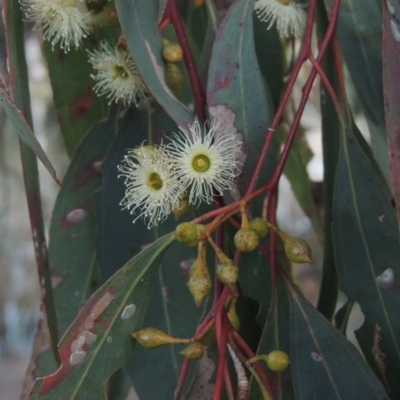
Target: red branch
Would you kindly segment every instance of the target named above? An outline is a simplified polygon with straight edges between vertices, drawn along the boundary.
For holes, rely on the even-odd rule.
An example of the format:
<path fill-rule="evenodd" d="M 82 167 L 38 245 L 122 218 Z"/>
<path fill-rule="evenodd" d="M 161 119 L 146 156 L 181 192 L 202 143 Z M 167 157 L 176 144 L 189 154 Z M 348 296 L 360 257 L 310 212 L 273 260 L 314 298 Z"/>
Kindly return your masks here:
<path fill-rule="evenodd" d="M 179 42 L 183 50 L 184 61 L 187 69 L 191 84 L 196 107 L 197 114 L 201 122 L 205 122 L 207 118 L 205 113 L 206 101 L 204 90 L 201 83 L 187 39 L 180 16 L 176 0 L 168 0 L 161 19 L 159 23 L 159 28 L 163 29 L 170 21 L 173 25 Z"/>

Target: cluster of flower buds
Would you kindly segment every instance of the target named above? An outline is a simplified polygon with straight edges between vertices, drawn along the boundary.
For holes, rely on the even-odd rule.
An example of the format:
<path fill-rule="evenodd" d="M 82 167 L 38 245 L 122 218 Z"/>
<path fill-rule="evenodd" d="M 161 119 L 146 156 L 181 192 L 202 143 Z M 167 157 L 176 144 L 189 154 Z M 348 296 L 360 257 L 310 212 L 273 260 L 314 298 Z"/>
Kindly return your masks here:
<path fill-rule="evenodd" d="M 168 334 L 156 328 L 152 327 L 148 327 L 135 332 L 131 332 L 131 335 L 139 344 L 148 349 L 153 349 L 164 345 L 187 344 L 187 346 L 179 353 L 190 360 L 198 360 L 203 357 L 204 351 L 204 346 L 199 342 L 192 339 L 180 338 L 175 337 Z"/>

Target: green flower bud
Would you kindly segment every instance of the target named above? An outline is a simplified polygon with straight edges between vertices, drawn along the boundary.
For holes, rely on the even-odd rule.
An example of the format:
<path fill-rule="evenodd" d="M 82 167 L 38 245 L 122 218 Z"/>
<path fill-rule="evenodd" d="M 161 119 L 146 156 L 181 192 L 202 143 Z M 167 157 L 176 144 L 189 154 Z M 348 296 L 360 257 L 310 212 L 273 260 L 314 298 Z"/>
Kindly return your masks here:
<path fill-rule="evenodd" d="M 269 229 L 267 221 L 260 217 L 257 217 L 250 221 L 250 228 L 254 230 L 257 234 L 260 239 L 266 236 L 269 230 Z"/>
<path fill-rule="evenodd" d="M 306 241 L 302 239 L 289 236 L 285 232 L 278 230 L 277 232 L 283 241 L 285 253 L 289 260 L 295 263 L 308 263 L 312 264 L 314 263 L 311 257 L 311 250 L 310 246 Z"/>
<path fill-rule="evenodd" d="M 249 228 L 242 228 L 237 231 L 234 238 L 234 241 L 236 248 L 242 252 L 247 253 L 252 251 L 256 248 L 257 248 L 259 242 L 259 238 L 257 234 L 253 229 Z"/>
<path fill-rule="evenodd" d="M 171 336 L 164 332 L 152 327 L 148 327 L 143 329 L 136 332 L 132 332 L 131 335 L 144 347 L 150 349 L 156 348 L 163 345 L 167 344 L 188 343 L 189 339 L 182 339 Z"/>
<path fill-rule="evenodd" d="M 168 86 L 172 91 L 176 97 L 179 97 L 181 93 L 183 87 L 184 81 L 184 76 L 181 70 L 178 65 L 171 63 L 167 63 L 166 66 L 166 72 L 165 79 L 166 83 Z"/>
<path fill-rule="evenodd" d="M 234 307 L 231 307 L 228 312 L 227 315 L 231 323 L 233 328 L 237 331 L 239 330 L 240 326 L 240 321 L 239 316 L 238 316 Z"/>
<path fill-rule="evenodd" d="M 211 278 L 208 271 L 208 269 L 204 264 L 203 266 L 196 261 L 189 272 L 189 277 L 188 286 L 197 306 L 199 306 L 204 298 L 209 292 L 211 288 Z"/>
<path fill-rule="evenodd" d="M 216 273 L 219 280 L 225 285 L 231 286 L 231 285 L 235 284 L 238 279 L 239 274 L 239 270 L 238 266 L 231 261 L 221 261 L 223 262 L 219 262 L 216 269 Z"/>
<path fill-rule="evenodd" d="M 193 247 L 197 246 L 198 242 L 198 231 L 197 226 L 189 222 L 185 222 L 180 224 L 176 227 L 175 234 L 175 239 L 179 242 L 183 244 L 188 246 Z"/>
<path fill-rule="evenodd" d="M 188 344 L 179 354 L 180 354 L 187 358 L 191 360 L 197 360 L 201 359 L 204 354 L 204 346 L 200 342 L 196 341 L 193 342 Z"/>
<path fill-rule="evenodd" d="M 290 362 L 288 355 L 284 352 L 279 350 L 276 350 L 272 351 L 267 355 L 265 360 L 268 366 L 272 371 L 277 372 L 281 372 L 285 370 L 288 366 Z"/>
<path fill-rule="evenodd" d="M 172 43 L 165 39 L 163 40 L 163 44 L 164 42 L 162 54 L 165 61 L 169 63 L 176 63 L 182 60 L 183 56 L 183 50 L 181 46 L 177 43 Z"/>
<path fill-rule="evenodd" d="M 190 210 L 191 206 L 190 204 L 187 196 L 180 198 L 177 206 L 173 211 L 175 218 L 175 220 L 177 220 L 184 215 Z"/>

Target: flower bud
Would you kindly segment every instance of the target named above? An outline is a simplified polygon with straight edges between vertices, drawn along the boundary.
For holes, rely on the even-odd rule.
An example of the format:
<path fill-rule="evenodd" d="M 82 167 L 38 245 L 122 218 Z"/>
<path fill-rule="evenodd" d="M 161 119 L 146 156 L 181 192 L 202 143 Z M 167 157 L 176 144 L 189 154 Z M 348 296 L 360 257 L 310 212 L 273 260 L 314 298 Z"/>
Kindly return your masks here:
<path fill-rule="evenodd" d="M 201 359 L 204 354 L 204 346 L 200 342 L 196 341 L 193 342 L 188 344 L 179 354 L 180 354 L 187 358 L 191 360 L 197 360 Z"/>
<path fill-rule="evenodd" d="M 148 327 L 143 329 L 136 332 L 131 332 L 131 336 L 132 336 L 144 347 L 150 349 L 156 348 L 163 345 L 168 344 L 187 343 L 189 339 L 181 339 L 171 336 L 164 332 L 152 327 Z"/>
<path fill-rule="evenodd" d="M 182 60 L 183 56 L 183 51 L 181 46 L 177 43 L 172 43 L 167 40 L 163 39 L 163 44 L 164 42 L 162 54 L 165 61 L 169 63 L 176 63 Z"/>
<path fill-rule="evenodd" d="M 184 215 L 190 210 L 191 206 L 189 202 L 189 200 L 187 196 L 180 198 L 178 204 L 174 209 L 173 211 L 175 218 L 175 220 L 177 220 Z"/>
<path fill-rule="evenodd" d="M 280 230 L 277 230 L 278 235 L 280 236 L 283 241 L 285 253 L 289 260 L 295 263 L 308 263 L 312 264 L 314 263 L 311 257 L 311 249 L 309 244 L 305 240 L 298 238 L 292 237 L 288 235 L 284 232 Z"/>
<path fill-rule="evenodd" d="M 193 247 L 197 246 L 198 242 L 198 230 L 197 226 L 189 222 L 185 222 L 180 224 L 176 227 L 175 234 L 175 239 L 179 242 L 183 244 L 188 246 Z"/>
<path fill-rule="evenodd" d="M 235 235 L 234 239 L 234 243 L 236 247 L 236 248 L 242 252 L 247 253 L 252 251 L 257 247 L 259 242 L 259 238 L 257 234 L 253 229 L 249 228 L 240 228 Z"/>
<path fill-rule="evenodd" d="M 188 286 L 197 306 L 199 306 L 204 298 L 209 292 L 211 288 L 211 278 L 209 274 L 208 269 L 205 265 L 202 265 L 197 262 L 195 262 L 189 272 L 189 277 Z"/>
<path fill-rule="evenodd" d="M 276 350 L 272 351 L 267 355 L 265 360 L 268 366 L 272 371 L 277 372 L 281 372 L 285 370 L 288 366 L 290 362 L 288 355 L 284 352 L 279 350 Z"/>
<path fill-rule="evenodd" d="M 181 93 L 183 87 L 184 81 L 184 76 L 180 68 L 175 64 L 171 63 L 167 63 L 166 66 L 166 71 L 165 80 L 168 86 L 172 91 L 176 97 L 179 97 Z"/>
<path fill-rule="evenodd" d="M 231 307 L 228 312 L 227 315 L 231 323 L 233 328 L 237 331 L 239 330 L 240 326 L 240 320 L 238 315 L 237 315 L 235 307 Z"/>
<path fill-rule="evenodd" d="M 238 279 L 239 274 L 239 270 L 238 266 L 231 261 L 221 261 L 223 262 L 219 262 L 216 269 L 216 273 L 219 280 L 225 285 L 230 286 L 234 284 L 235 284 Z"/>
<path fill-rule="evenodd" d="M 254 230 L 257 234 L 260 239 L 266 236 L 269 230 L 269 229 L 267 221 L 260 217 L 257 217 L 250 221 L 250 228 Z"/>

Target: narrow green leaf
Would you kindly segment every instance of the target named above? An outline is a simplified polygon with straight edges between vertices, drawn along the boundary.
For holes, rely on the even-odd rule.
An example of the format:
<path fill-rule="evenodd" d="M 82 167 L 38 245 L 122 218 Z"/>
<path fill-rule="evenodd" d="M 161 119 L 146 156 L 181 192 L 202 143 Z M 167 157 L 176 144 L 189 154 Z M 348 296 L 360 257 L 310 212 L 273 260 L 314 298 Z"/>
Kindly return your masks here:
<path fill-rule="evenodd" d="M 42 286 L 43 300 L 43 309 L 45 313 L 50 335 L 47 345 L 52 347 L 54 360 L 59 361 L 56 343 L 58 343 L 56 322 L 52 291 L 52 286 L 47 254 L 47 248 L 41 201 L 40 186 L 38 170 L 37 156 L 20 138 L 20 152 L 27 203 L 39 281 Z M 12 0 L 5 0 L 3 4 L 2 14 L 4 23 L 7 48 L 7 64 L 10 77 L 10 90 L 11 98 L 24 117 L 28 125 L 33 127 L 27 65 L 25 56 L 23 16 L 19 2 Z"/>
<path fill-rule="evenodd" d="M 218 29 L 212 52 L 208 75 L 207 98 L 210 114 L 218 117 L 226 122 L 226 129 L 235 130 L 243 137 L 244 145 L 243 161 L 245 160 L 243 171 L 238 181 L 239 190 L 243 193 L 253 173 L 270 119 L 271 113 L 254 47 L 253 20 L 254 0 L 246 1 L 236 0 L 230 7 L 229 12 Z M 271 171 L 271 165 L 275 165 L 275 155 L 269 154 L 267 164 L 259 181 L 264 183 Z"/>
<path fill-rule="evenodd" d="M 359 99 L 366 116 L 371 134 L 372 148 L 375 156 L 384 175 L 389 183 L 389 167 L 384 115 L 384 103 L 382 83 L 382 2 L 374 0 L 342 0 L 337 31 L 342 51 Z M 334 0 L 325 0 L 328 9 L 332 9 Z"/>
<path fill-rule="evenodd" d="M 398 128 L 400 125 L 400 92 L 398 89 L 400 86 L 400 70 L 398 65 L 400 58 L 400 44 L 397 38 L 394 37 L 394 33 L 399 32 L 400 28 L 397 22 L 400 15 L 400 5 L 392 1 L 384 2 L 383 13 L 383 86 L 385 102 L 385 116 L 389 154 L 390 169 L 392 186 L 396 205 L 398 223 L 400 223 L 400 133 Z M 394 10 L 394 16 L 391 15 Z"/>
<path fill-rule="evenodd" d="M 338 294 L 338 282 L 333 247 L 333 242 L 331 226 L 332 220 L 332 202 L 336 169 L 338 161 L 339 147 L 339 118 L 332 100 L 325 87 L 321 84 L 320 95 L 320 102 L 322 121 L 322 140 L 324 165 L 323 192 L 324 235 L 323 246 L 323 272 L 321 286 L 317 308 L 329 321 L 332 320 L 336 306 Z M 330 46 L 324 59 L 322 66 L 325 73 L 336 93 L 339 93 L 338 86 L 338 81 L 335 69 L 335 61 L 332 47 Z M 328 19 L 326 11 L 322 3 L 318 1 L 317 6 L 317 15 L 318 19 L 317 32 L 319 40 L 322 40 L 326 32 L 328 25 Z"/>
<path fill-rule="evenodd" d="M 105 384 L 111 374 L 131 360 L 136 343 L 129 333 L 141 328 L 147 305 L 154 276 L 164 253 L 174 239 L 172 233 L 159 239 L 132 259 L 97 291 L 84 306 L 74 322 L 67 331 L 60 343 L 59 348 L 62 363 L 60 369 L 56 373 L 37 381 L 33 390 L 31 399 L 79 400 L 98 399 L 106 400 Z"/>
<path fill-rule="evenodd" d="M 25 118 L 21 110 L 19 110 L 11 99 L 3 80 L 0 76 L 0 101 L 3 106 L 5 112 L 14 126 L 19 137 L 37 156 L 41 161 L 55 181 L 60 185 L 55 170 L 43 149 Z"/>
<path fill-rule="evenodd" d="M 54 300 L 57 317 L 58 336 L 61 337 L 75 318 L 83 304 L 100 285 L 100 277 L 96 257 L 95 245 L 96 227 L 94 211 L 94 192 L 101 186 L 101 163 L 113 137 L 116 125 L 116 107 L 113 112 L 107 120 L 95 125 L 90 131 L 77 149 L 72 159 L 63 181 L 63 185 L 57 197 L 52 216 L 50 229 L 49 258 L 49 263 L 52 275 Z M 44 376 L 54 371 L 54 367 L 48 360 L 47 351 L 40 355 L 36 363 L 35 376 Z"/>
<path fill-rule="evenodd" d="M 334 400 L 363 399 L 390 400 L 382 385 L 366 364 L 365 361 L 352 344 L 327 321 L 292 285 L 288 283 L 288 288 L 290 295 L 290 321 L 291 325 L 290 334 L 290 367 L 295 398 L 304 400 L 315 399 Z"/>
<path fill-rule="evenodd" d="M 99 46 L 100 41 L 107 40 L 112 46 L 116 44 L 120 33 L 120 27 L 103 27 L 97 29 L 84 41 L 79 49 L 75 49 L 67 53 L 58 47 L 53 48 L 52 44 L 46 41 L 44 46 L 56 110 L 58 114 L 58 119 L 68 154 L 72 156 L 76 148 L 93 124 L 106 116 L 109 108 L 109 100 L 104 97 L 98 97 L 92 89 L 95 82 L 89 75 L 93 72 L 88 59 L 88 51 L 92 51 Z"/>
<path fill-rule="evenodd" d="M 119 19 L 131 53 L 136 63 L 142 77 L 155 99 L 165 110 L 175 122 L 178 125 L 185 128 L 192 123 L 194 117 L 191 111 L 178 100 L 172 93 L 165 83 L 164 70 L 164 62 L 161 57 L 162 49 L 162 38 L 158 28 L 158 0 L 118 0 L 116 4 Z"/>
<path fill-rule="evenodd" d="M 275 26 L 267 30 L 268 24 L 260 20 L 257 15 L 253 12 L 254 36 L 254 43 L 258 62 L 262 74 L 269 89 L 272 103 L 275 109 L 279 106 L 279 104 L 284 86 L 284 76 L 286 68 L 286 64 L 284 52 L 284 46 L 282 45 L 282 41 Z"/>
<path fill-rule="evenodd" d="M 385 183 L 377 172 L 371 160 L 361 146 L 351 124 L 347 123 L 340 133 L 340 149 L 333 201 L 333 217 L 332 231 L 334 242 L 334 248 L 340 286 L 344 293 L 359 304 L 365 316 L 365 322 L 357 333 L 360 344 L 366 358 L 379 377 L 385 384 L 391 396 L 395 398 L 400 396 L 400 385 L 397 372 L 400 368 L 400 322 L 397 316 L 400 308 L 400 294 L 398 287 L 400 248 L 398 237 L 397 221 Z M 379 329 L 380 345 L 375 347 L 376 333 Z M 378 355 L 380 350 L 384 355 L 381 361 Z"/>

